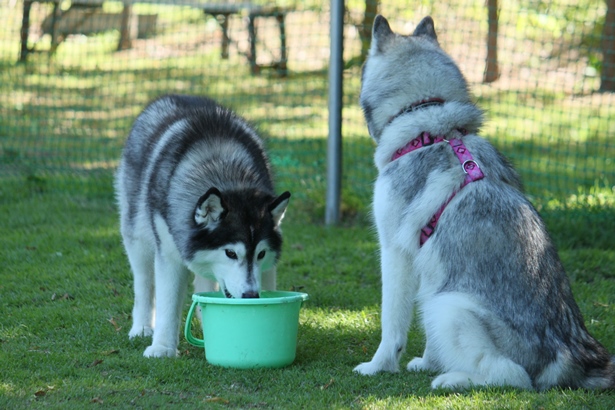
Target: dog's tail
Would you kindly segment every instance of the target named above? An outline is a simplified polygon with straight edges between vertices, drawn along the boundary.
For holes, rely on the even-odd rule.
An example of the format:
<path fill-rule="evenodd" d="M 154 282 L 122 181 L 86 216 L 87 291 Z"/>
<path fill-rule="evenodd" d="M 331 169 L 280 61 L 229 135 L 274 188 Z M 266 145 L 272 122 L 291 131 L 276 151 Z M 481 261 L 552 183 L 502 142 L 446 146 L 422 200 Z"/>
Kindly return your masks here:
<path fill-rule="evenodd" d="M 594 388 L 602 389 L 615 390 L 615 356 L 611 356 L 610 359 L 601 370 L 595 369 L 596 372 L 585 380 L 589 382 L 587 387 Z"/>
<path fill-rule="evenodd" d="M 615 356 L 610 355 L 606 349 L 596 341 L 596 349 L 586 351 L 585 361 L 580 363 L 583 369 L 583 374 L 575 388 L 594 389 L 607 389 L 611 390 L 615 389 Z"/>

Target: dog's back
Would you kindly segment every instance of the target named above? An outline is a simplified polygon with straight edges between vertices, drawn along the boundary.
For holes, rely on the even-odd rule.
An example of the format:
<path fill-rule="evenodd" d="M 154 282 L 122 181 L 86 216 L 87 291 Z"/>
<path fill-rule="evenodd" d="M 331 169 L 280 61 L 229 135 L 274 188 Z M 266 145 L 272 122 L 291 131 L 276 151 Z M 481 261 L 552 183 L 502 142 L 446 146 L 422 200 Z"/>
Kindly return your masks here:
<path fill-rule="evenodd" d="M 206 98 L 175 95 L 168 95 L 155 100 L 137 118 L 125 146 L 117 179 L 123 230 L 130 233 L 142 216 L 161 212 L 168 220 L 168 224 L 176 229 L 187 228 L 185 217 L 194 213 L 194 206 L 206 187 L 217 187 L 220 191 L 235 190 L 256 190 L 273 196 L 274 190 L 269 162 L 260 139 L 245 121 L 229 110 Z M 176 238 L 188 238 L 188 233 L 179 233 Z"/>

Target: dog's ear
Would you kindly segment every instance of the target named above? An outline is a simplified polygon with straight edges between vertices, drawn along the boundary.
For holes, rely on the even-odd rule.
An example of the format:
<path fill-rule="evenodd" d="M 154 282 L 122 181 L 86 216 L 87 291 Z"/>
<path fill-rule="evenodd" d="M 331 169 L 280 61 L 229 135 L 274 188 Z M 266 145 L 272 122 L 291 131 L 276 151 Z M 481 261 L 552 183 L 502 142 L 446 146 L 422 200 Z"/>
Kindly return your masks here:
<path fill-rule="evenodd" d="M 291 195 L 287 190 L 278 197 L 270 204 L 268 209 L 272 216 L 275 226 L 278 226 L 283 218 L 287 207 L 289 203 L 289 199 Z"/>
<path fill-rule="evenodd" d="M 199 225 L 207 225 L 218 222 L 220 220 L 226 215 L 227 211 L 222 195 L 217 188 L 210 188 L 205 194 L 200 197 L 197 203 L 194 216 L 195 222 Z"/>
<path fill-rule="evenodd" d="M 425 16 L 421 21 L 414 31 L 413 36 L 425 36 L 429 37 L 437 42 L 437 36 L 435 31 L 434 20 L 429 16 Z"/>
<path fill-rule="evenodd" d="M 377 15 L 374 21 L 372 31 L 372 40 L 371 47 L 372 51 L 383 51 L 385 46 L 395 35 L 391 29 L 389 24 L 386 18 L 381 15 Z"/>

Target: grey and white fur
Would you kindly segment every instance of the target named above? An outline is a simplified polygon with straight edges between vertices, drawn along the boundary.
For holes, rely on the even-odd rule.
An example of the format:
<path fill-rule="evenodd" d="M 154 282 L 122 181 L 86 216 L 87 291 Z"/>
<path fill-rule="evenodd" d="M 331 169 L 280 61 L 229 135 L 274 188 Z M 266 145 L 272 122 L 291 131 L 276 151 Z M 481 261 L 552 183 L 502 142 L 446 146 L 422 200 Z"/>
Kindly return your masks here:
<path fill-rule="evenodd" d="M 227 297 L 244 298 L 258 297 L 261 289 L 274 290 L 276 286 L 275 265 L 280 255 L 282 243 L 280 224 L 289 201 L 290 192 L 275 196 L 270 164 L 261 141 L 254 129 L 242 118 L 208 98 L 174 95 L 168 95 L 155 100 L 136 119 L 123 151 L 115 182 L 123 241 L 133 273 L 135 294 L 130 337 L 153 335 L 152 344 L 144 352 L 145 357 L 173 357 L 177 355 L 179 328 L 188 285 L 193 272 L 195 292 L 210 291 L 218 287 Z"/>
<path fill-rule="evenodd" d="M 408 371 L 427 371 L 439 374 L 432 382 L 432 387 L 461 389 L 481 385 L 506 385 L 526 389 L 544 390 L 556 386 L 574 388 L 615 388 L 615 362 L 605 348 L 588 333 L 557 252 L 540 216 L 522 192 L 520 180 L 514 169 L 478 132 L 483 120 L 482 112 L 472 103 L 467 84 L 456 64 L 439 46 L 431 17 L 423 19 L 410 37 L 394 33 L 384 17 L 376 16 L 371 46 L 362 74 L 361 103 L 370 134 L 376 142 L 375 161 L 379 174 L 375 183 L 373 209 L 381 250 L 382 289 L 381 342 L 372 360 L 354 368 L 359 374 L 372 375 L 380 371 L 397 372 L 400 355 L 404 352 L 415 305 L 419 311 L 426 338 L 424 356 L 415 358 L 407 364 Z M 484 172 L 484 178 L 460 188 L 465 176 L 459 160 L 446 142 L 423 147 L 392 161 L 393 153 L 423 132 L 462 140 Z M 456 191 L 454 196 L 443 212 L 433 234 L 421 248 L 418 232 Z M 444 101 L 440 104 L 431 104 L 415 110 L 404 110 L 415 103 L 436 98 Z"/>

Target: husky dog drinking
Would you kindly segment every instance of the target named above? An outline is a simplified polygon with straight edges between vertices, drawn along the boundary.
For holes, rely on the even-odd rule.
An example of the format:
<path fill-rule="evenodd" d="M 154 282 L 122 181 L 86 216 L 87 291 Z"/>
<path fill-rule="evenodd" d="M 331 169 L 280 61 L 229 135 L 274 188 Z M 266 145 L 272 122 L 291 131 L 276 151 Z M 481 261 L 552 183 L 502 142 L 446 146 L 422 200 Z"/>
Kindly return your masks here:
<path fill-rule="evenodd" d="M 129 337 L 153 335 L 152 344 L 143 352 L 146 357 L 176 357 L 181 314 L 191 273 L 195 274 L 195 292 L 213 290 L 217 285 L 228 298 L 257 298 L 261 289 L 276 290 L 275 265 L 280 255 L 282 242 L 280 224 L 289 201 L 290 192 L 275 196 L 270 164 L 260 138 L 248 123 L 231 111 L 206 98 L 175 95 L 168 95 L 155 100 L 136 119 L 125 146 L 116 178 L 116 193 L 120 209 L 122 238 L 134 276 L 133 323 Z"/>

